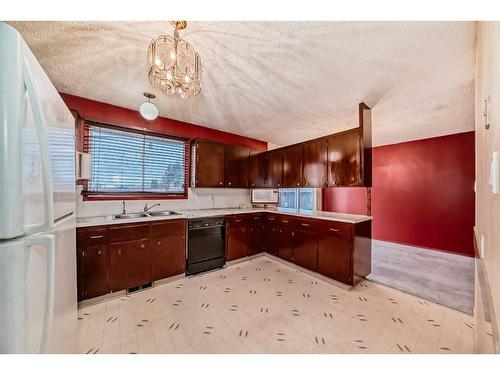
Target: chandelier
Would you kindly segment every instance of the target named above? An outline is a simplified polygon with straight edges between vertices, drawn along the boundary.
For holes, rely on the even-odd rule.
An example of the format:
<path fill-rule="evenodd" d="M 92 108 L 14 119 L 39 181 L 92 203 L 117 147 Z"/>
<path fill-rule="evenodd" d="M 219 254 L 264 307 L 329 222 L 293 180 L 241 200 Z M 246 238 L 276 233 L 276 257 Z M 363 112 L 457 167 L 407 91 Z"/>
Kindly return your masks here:
<path fill-rule="evenodd" d="M 187 98 L 198 94 L 201 90 L 201 79 L 202 71 L 200 58 L 198 54 L 191 45 L 179 37 L 178 31 L 186 28 L 188 22 L 184 21 L 171 21 L 170 23 L 174 28 L 173 37 L 169 35 L 160 35 L 156 40 L 152 40 L 149 46 L 147 58 L 148 77 L 151 84 L 167 95 L 173 95 L 177 93 L 181 98 Z"/>

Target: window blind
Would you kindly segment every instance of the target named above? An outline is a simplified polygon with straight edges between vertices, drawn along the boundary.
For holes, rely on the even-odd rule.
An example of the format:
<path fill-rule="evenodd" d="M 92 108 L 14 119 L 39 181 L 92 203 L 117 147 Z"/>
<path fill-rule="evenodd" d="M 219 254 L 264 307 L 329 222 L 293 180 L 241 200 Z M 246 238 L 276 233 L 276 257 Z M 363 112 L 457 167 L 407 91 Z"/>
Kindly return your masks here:
<path fill-rule="evenodd" d="M 186 195 L 187 163 L 187 142 L 182 140 L 142 133 L 127 131 L 101 125 L 86 123 L 84 134 L 86 139 L 84 143 L 92 157 L 92 171 L 87 194 L 110 194 L 144 193 Z"/>

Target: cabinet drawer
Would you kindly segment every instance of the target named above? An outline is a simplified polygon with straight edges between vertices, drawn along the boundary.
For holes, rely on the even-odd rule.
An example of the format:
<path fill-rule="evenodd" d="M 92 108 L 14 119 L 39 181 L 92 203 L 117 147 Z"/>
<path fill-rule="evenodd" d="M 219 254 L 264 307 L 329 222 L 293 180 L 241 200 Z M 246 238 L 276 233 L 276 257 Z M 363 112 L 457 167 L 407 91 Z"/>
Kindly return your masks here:
<path fill-rule="evenodd" d="M 283 215 L 279 215 L 277 219 L 279 225 L 284 226 L 290 226 L 290 227 L 294 226 L 295 221 L 293 216 Z"/>
<path fill-rule="evenodd" d="M 258 213 L 256 214 L 248 214 L 247 216 L 247 220 L 251 225 L 251 223 L 255 223 L 261 221 L 263 217 L 263 215 L 262 213 Z"/>
<path fill-rule="evenodd" d="M 326 220 L 322 220 L 318 222 L 318 232 L 328 235 L 335 235 L 349 238 L 351 235 L 351 231 L 353 224 Z"/>
<path fill-rule="evenodd" d="M 151 224 L 151 237 L 163 237 L 171 235 L 180 234 L 184 235 L 186 231 L 186 220 L 167 220 Z"/>
<path fill-rule="evenodd" d="M 269 213 L 265 215 L 265 221 L 272 224 L 275 223 L 279 222 L 278 221 L 279 216 L 275 214 L 269 214 Z"/>
<path fill-rule="evenodd" d="M 92 246 L 98 245 L 105 244 L 107 240 L 107 233 L 106 228 L 93 228 L 91 229 L 87 229 L 80 233 L 79 233 L 78 237 L 79 241 L 80 239 L 84 241 L 87 247 Z"/>
<path fill-rule="evenodd" d="M 244 214 L 238 214 L 234 215 L 230 215 L 226 216 L 226 222 L 228 226 L 233 226 L 245 224 L 248 220 L 248 216 Z"/>
<path fill-rule="evenodd" d="M 298 229 L 313 231 L 316 231 L 317 229 L 318 220 L 298 217 L 293 217 L 292 219 L 295 227 Z"/>
<path fill-rule="evenodd" d="M 122 226 L 118 226 L 109 228 L 109 238 L 110 242 L 120 242 L 132 240 L 136 240 L 145 238 L 149 237 L 149 225 L 124 225 Z"/>

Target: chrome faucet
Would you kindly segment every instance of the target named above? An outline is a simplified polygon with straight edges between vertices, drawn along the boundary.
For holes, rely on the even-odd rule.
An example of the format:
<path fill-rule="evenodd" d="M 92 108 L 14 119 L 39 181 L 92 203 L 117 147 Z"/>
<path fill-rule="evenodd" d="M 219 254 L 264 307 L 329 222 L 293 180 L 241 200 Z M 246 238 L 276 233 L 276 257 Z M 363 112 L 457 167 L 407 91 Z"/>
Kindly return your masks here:
<path fill-rule="evenodd" d="M 126 210 L 125 201 L 122 201 L 122 215 L 125 215 L 126 214 Z"/>
<path fill-rule="evenodd" d="M 150 207 L 149 208 L 147 202 L 144 208 L 144 211 L 142 212 L 146 213 L 153 208 L 157 206 L 161 206 L 160 205 L 159 203 L 155 204 Z"/>

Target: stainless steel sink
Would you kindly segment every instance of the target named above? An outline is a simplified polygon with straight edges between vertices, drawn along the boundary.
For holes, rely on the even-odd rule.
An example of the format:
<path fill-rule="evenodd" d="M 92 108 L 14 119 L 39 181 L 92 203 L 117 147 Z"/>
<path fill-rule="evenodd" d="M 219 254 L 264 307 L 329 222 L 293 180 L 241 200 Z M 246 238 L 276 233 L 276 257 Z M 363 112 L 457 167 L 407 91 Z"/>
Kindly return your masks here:
<path fill-rule="evenodd" d="M 174 211 L 158 211 L 154 212 L 149 212 L 148 215 L 153 216 L 164 216 L 179 215 L 179 213 Z"/>
<path fill-rule="evenodd" d="M 128 219 L 137 218 L 146 217 L 149 215 L 146 213 L 128 213 L 124 214 L 119 214 L 114 216 L 113 218 L 116 219 Z"/>

